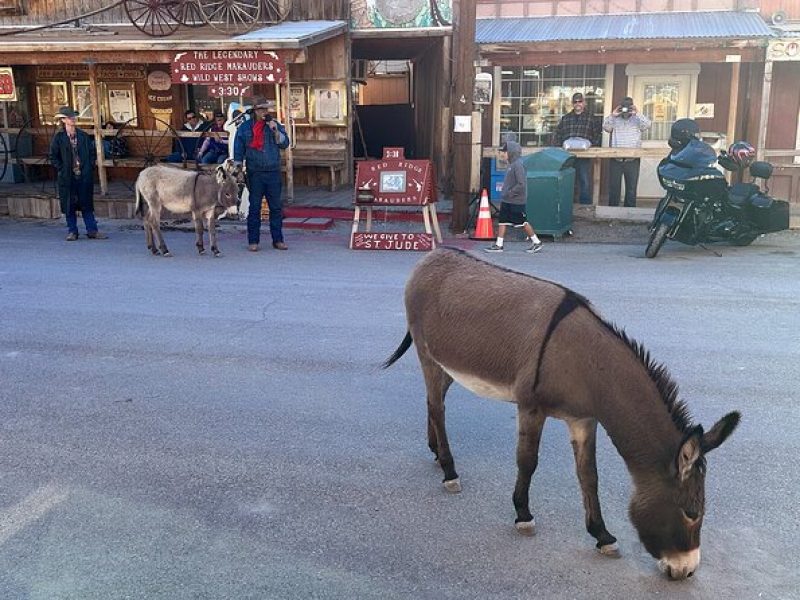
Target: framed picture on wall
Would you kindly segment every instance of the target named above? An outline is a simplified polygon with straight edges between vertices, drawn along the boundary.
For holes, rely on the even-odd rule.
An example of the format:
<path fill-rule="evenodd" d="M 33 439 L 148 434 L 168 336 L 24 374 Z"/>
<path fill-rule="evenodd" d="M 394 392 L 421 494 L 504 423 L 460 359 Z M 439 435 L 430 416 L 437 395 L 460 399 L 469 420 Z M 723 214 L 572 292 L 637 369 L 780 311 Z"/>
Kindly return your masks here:
<path fill-rule="evenodd" d="M 93 123 L 94 113 L 90 90 L 90 86 L 89 82 L 72 82 L 71 87 L 73 107 L 79 114 L 76 120 L 79 123 Z"/>
<path fill-rule="evenodd" d="M 288 107 L 289 113 L 296 123 L 309 123 L 308 96 L 308 85 L 304 84 L 290 84 L 288 90 Z"/>
<path fill-rule="evenodd" d="M 68 105 L 67 86 L 67 82 L 41 82 L 36 84 L 36 90 L 38 114 L 39 118 L 42 123 L 56 123 L 55 115 L 61 107 Z"/>
<path fill-rule="evenodd" d="M 130 121 L 131 125 L 135 126 L 138 124 L 136 120 L 137 114 L 135 88 L 135 83 L 105 83 L 107 109 L 105 112 L 108 116 L 108 120 L 121 124 Z"/>
<path fill-rule="evenodd" d="M 314 84 L 312 96 L 313 102 L 313 122 L 324 125 L 346 126 L 347 122 L 347 106 L 346 87 L 344 82 L 333 82 L 325 84 Z"/>

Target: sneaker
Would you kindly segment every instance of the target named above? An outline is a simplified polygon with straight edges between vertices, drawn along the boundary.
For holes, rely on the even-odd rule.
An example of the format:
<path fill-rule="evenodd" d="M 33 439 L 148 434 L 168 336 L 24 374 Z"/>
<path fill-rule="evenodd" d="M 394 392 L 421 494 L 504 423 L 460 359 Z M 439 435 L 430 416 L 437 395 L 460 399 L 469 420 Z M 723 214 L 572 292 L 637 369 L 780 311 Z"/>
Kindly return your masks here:
<path fill-rule="evenodd" d="M 86 234 L 88 239 L 99 239 L 101 240 L 108 239 L 108 236 L 106 234 L 99 231 L 95 231 L 93 232 L 89 232 Z"/>
<path fill-rule="evenodd" d="M 491 246 L 484 248 L 485 253 L 486 252 L 503 252 L 504 249 L 503 246 L 499 246 L 496 244 L 492 244 Z"/>
<path fill-rule="evenodd" d="M 75 232 L 71 232 L 65 237 L 66 241 L 74 241 L 78 240 L 79 236 L 79 234 Z"/>
<path fill-rule="evenodd" d="M 256 252 L 259 251 L 259 245 L 257 244 L 249 244 L 248 246 L 248 250 L 252 252 Z"/>
<path fill-rule="evenodd" d="M 542 250 L 543 245 L 540 241 L 539 243 L 532 243 L 525 251 L 525 252 L 533 254 L 538 252 Z"/>
<path fill-rule="evenodd" d="M 288 250 L 288 246 L 282 241 L 278 241 L 280 242 L 273 242 L 273 248 L 277 249 L 278 250 Z"/>

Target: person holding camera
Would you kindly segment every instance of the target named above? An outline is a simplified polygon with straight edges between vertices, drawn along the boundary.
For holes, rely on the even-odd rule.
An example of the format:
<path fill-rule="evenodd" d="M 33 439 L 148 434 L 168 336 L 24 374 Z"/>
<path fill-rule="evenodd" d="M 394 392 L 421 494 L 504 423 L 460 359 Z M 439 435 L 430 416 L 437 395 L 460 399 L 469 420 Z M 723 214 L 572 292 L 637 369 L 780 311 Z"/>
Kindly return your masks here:
<path fill-rule="evenodd" d="M 253 112 L 250 118 L 239 127 L 234 138 L 234 160 L 237 165 L 245 164 L 247 186 L 249 193 L 249 207 L 247 220 L 248 240 L 248 249 L 253 252 L 259 251 L 262 200 L 266 196 L 269 208 L 269 224 L 273 248 L 286 251 L 287 247 L 283 239 L 282 226 L 282 201 L 281 150 L 289 147 L 290 141 L 284 126 L 272 117 L 270 111 L 275 111 L 275 102 L 260 97 L 253 104 Z"/>
<path fill-rule="evenodd" d="M 651 127 L 651 120 L 646 116 L 639 113 L 631 97 L 625 97 L 609 116 L 603 120 L 603 129 L 611 134 L 610 148 L 641 148 L 642 133 Z M 625 185 L 624 207 L 636 207 L 636 196 L 640 167 L 641 158 L 629 157 L 623 158 L 612 158 L 609 167 L 609 189 L 608 206 L 619 206 L 622 182 L 624 177 Z"/>

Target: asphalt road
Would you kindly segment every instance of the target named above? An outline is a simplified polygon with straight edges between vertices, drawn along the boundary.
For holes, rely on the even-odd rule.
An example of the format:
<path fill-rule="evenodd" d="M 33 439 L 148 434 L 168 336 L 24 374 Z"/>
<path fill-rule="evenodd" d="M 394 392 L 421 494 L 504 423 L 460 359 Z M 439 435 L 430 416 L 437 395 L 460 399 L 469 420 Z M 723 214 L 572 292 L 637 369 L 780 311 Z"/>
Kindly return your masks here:
<path fill-rule="evenodd" d="M 376 369 L 405 335 L 402 285 L 420 254 L 349 252 L 342 231 L 288 234 L 289 252 L 247 253 L 241 232 L 222 233 L 223 259 L 196 256 L 191 233 L 166 232 L 174 258 L 154 258 L 145 252 L 142 232 L 108 226 L 108 241 L 64 242 L 61 224 L 3 220 L 0 228 L 0 599 L 230 598 L 325 599 L 712 598 L 800 598 L 798 551 L 800 547 L 800 414 L 797 387 L 800 376 L 800 235 L 787 233 L 762 239 L 747 248 L 718 247 L 719 254 L 669 243 L 655 260 L 643 259 L 643 245 L 547 243 L 543 252 L 531 257 L 517 244 L 491 261 L 564 283 L 581 293 L 668 366 L 697 420 L 708 426 L 729 410 L 740 409 L 744 419 L 732 438 L 709 456 L 701 565 L 695 577 L 678 583 L 665 580 L 641 545 L 626 515 L 631 484 L 624 464 L 604 434 L 598 452 L 601 498 L 609 530 L 619 538 L 622 559 L 603 558 L 583 526 L 583 512 L 565 425 L 553 420 L 546 427 L 532 493 L 538 532 L 531 539 L 517 535 L 513 526 L 515 413 L 513 405 L 484 400 L 455 385 L 449 395 L 447 427 L 465 491 L 449 496 L 425 443 L 424 385 L 413 352 L 387 371 Z"/>

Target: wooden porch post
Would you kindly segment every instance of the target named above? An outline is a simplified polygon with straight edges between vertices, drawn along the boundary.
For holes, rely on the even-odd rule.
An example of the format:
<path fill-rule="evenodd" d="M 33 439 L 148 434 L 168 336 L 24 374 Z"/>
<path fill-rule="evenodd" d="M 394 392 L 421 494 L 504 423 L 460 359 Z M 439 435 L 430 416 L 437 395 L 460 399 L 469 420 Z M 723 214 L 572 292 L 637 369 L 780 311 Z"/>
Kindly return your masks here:
<path fill-rule="evenodd" d="M 93 110 L 94 134 L 97 158 L 98 171 L 101 190 L 101 195 L 106 196 L 108 192 L 108 186 L 106 168 L 104 162 L 103 133 L 103 126 L 100 111 L 101 107 L 97 81 L 97 67 L 96 63 L 89 63 L 89 70 L 90 93 Z"/>
<path fill-rule="evenodd" d="M 293 161 L 293 154 L 292 149 L 296 142 L 291 125 L 292 121 L 289 106 L 290 69 L 287 62 L 284 83 L 280 85 L 280 94 L 281 110 L 290 140 L 290 145 L 285 151 L 286 176 L 287 190 L 287 203 L 292 203 L 294 198 Z"/>
<path fill-rule="evenodd" d="M 764 69 L 764 76 L 760 109 L 759 128 L 757 146 L 757 160 L 764 160 L 765 156 L 768 121 L 771 92 L 773 61 L 766 59 Z"/>
<path fill-rule="evenodd" d="M 738 106 L 741 62 L 734 62 L 730 64 L 732 68 L 731 75 L 731 84 L 729 104 L 729 110 L 726 134 L 729 145 L 735 141 Z"/>

